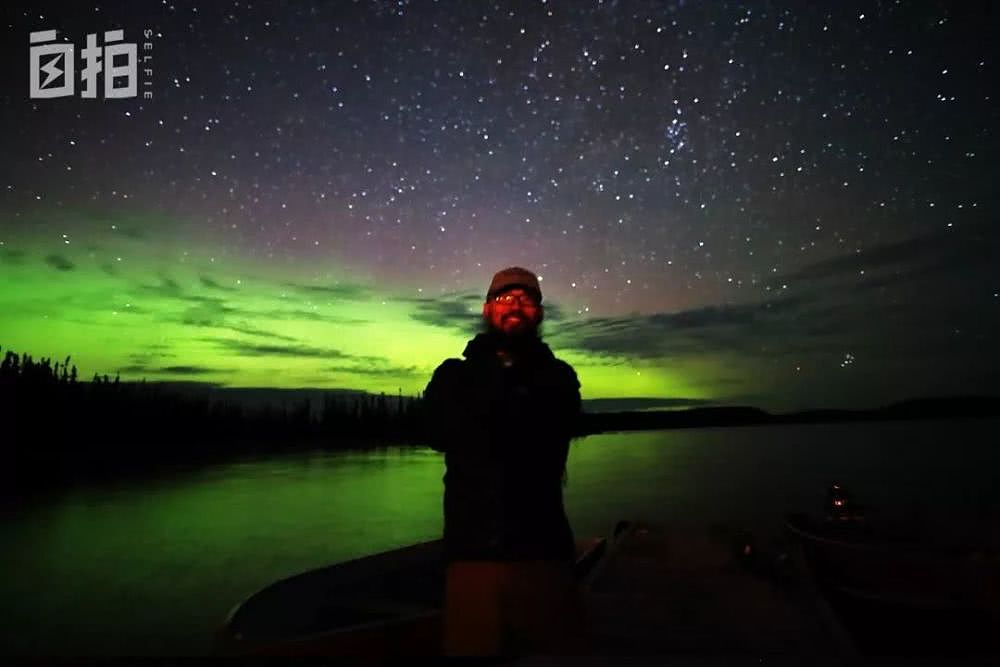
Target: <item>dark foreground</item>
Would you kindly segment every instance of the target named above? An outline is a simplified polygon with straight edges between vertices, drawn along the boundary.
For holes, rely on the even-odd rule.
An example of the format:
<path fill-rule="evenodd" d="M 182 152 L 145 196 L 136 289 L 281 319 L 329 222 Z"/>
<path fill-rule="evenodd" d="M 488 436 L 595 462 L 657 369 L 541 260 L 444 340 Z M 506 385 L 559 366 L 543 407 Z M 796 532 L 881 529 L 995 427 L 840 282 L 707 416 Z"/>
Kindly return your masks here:
<path fill-rule="evenodd" d="M 751 537 L 720 528 L 703 530 L 621 522 L 607 538 L 581 542 L 577 572 L 593 625 L 592 658 L 617 660 L 624 656 L 757 656 L 802 658 L 828 663 L 869 656 L 985 657 L 997 654 L 990 616 L 932 615 L 923 610 L 866 603 L 836 595 L 819 585 L 803 555 L 793 541 L 771 546 L 770 553 L 759 552 Z M 235 610 L 219 633 L 218 651 L 229 654 L 360 656 L 376 660 L 405 655 L 437 655 L 440 649 L 442 568 L 439 543 L 428 543 L 293 577 L 256 594 Z"/>

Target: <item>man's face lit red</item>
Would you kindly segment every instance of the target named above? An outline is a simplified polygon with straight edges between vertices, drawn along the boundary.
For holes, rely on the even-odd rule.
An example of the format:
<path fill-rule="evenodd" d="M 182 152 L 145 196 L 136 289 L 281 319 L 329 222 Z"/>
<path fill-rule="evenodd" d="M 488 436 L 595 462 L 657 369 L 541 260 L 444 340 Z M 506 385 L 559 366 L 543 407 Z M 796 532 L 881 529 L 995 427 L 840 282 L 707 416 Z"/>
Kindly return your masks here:
<path fill-rule="evenodd" d="M 520 288 L 512 288 L 494 296 L 484 303 L 483 310 L 483 315 L 493 329 L 497 330 L 509 335 L 521 335 L 534 332 L 542 321 L 543 315 L 543 308 L 532 293 Z"/>

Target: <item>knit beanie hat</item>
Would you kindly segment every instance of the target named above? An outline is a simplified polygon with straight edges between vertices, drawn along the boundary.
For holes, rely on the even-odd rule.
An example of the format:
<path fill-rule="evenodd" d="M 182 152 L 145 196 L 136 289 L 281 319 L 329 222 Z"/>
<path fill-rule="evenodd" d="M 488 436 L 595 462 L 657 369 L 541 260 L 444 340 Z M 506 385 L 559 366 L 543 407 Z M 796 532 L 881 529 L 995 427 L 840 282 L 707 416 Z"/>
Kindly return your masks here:
<path fill-rule="evenodd" d="M 493 278 L 486 296 L 487 300 L 500 293 L 510 288 L 519 287 L 534 294 L 540 303 L 542 299 L 539 281 L 536 275 L 529 270 L 519 267 L 508 267 L 497 272 Z"/>

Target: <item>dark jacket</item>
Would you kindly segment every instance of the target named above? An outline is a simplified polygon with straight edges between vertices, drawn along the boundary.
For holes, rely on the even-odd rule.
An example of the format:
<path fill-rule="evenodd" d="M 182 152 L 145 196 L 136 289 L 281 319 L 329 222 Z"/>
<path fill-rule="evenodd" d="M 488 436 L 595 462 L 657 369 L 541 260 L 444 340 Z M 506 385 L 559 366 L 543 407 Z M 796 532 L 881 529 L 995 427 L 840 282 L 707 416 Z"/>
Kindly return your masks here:
<path fill-rule="evenodd" d="M 538 338 L 521 347 L 515 363 L 507 368 L 497 354 L 503 336 L 484 332 L 467 343 L 462 359 L 446 359 L 436 370 L 423 395 L 424 436 L 433 448 L 445 453 L 444 540 L 448 560 L 478 560 L 573 559 L 575 551 L 574 538 L 563 506 L 562 481 L 570 442 L 580 413 L 579 383 L 572 366 L 556 358 L 547 345 Z"/>

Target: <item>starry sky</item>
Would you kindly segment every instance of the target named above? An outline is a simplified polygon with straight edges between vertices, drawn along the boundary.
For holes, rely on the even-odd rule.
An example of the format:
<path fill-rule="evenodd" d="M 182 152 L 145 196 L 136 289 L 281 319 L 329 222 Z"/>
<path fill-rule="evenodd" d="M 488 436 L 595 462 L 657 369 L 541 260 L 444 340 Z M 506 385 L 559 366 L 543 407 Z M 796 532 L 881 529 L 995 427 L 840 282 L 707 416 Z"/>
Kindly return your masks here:
<path fill-rule="evenodd" d="M 539 273 L 547 307 L 544 340 L 579 372 L 584 397 L 646 407 L 744 403 L 778 411 L 814 407 L 870 407 L 915 396 L 995 393 L 1000 376 L 997 182 L 997 11 L 990 3 L 594 1 L 554 2 L 176 2 L 4 3 L 2 14 L 0 218 L 0 347 L 60 359 L 70 354 L 83 375 L 120 372 L 123 380 L 186 380 L 230 386 L 344 388 L 417 394 L 443 358 L 458 356 L 479 325 L 481 301 L 494 270 L 522 265 Z M 82 50 L 87 34 L 123 29 L 126 42 L 150 42 L 151 73 L 140 72 L 138 87 L 153 98 L 89 99 L 75 97 L 29 98 L 29 32 L 50 29 Z"/>

